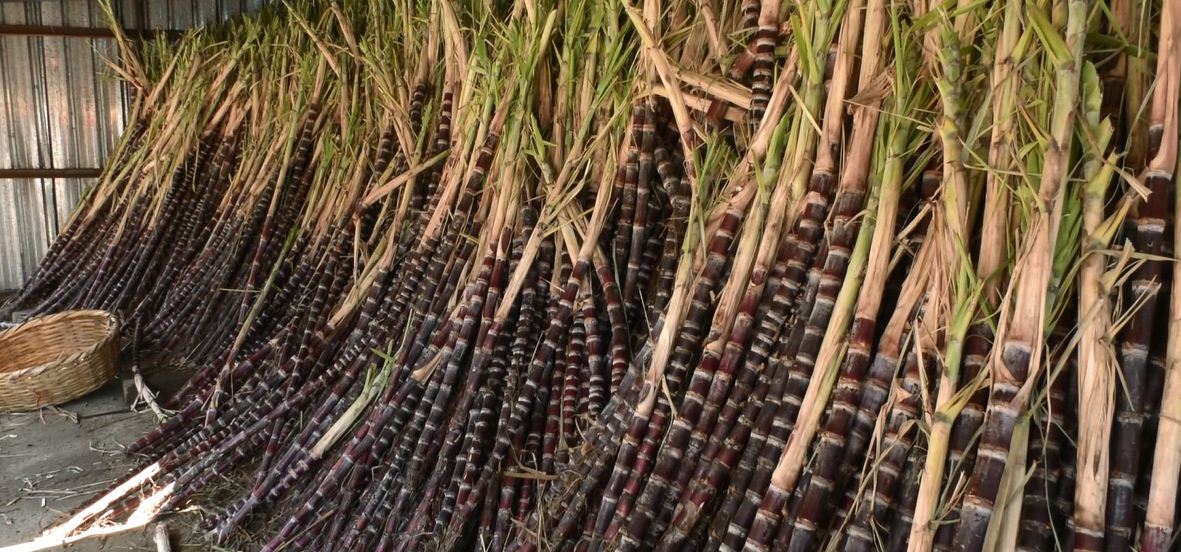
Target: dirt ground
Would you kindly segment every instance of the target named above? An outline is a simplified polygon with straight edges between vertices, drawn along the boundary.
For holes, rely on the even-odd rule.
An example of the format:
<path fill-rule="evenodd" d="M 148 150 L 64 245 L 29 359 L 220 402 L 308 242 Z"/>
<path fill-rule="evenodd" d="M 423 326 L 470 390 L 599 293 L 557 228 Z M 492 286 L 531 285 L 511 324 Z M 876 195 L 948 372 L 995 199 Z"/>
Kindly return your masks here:
<path fill-rule="evenodd" d="M 130 412 L 128 397 L 135 393 L 119 378 L 81 399 L 37 412 L 0 414 L 0 552 L 63 549 L 59 547 L 41 547 L 30 544 L 43 530 L 60 521 L 86 501 L 107 490 L 111 483 L 134 468 L 136 463 L 124 453 L 124 447 L 152 428 L 157 423 L 151 411 Z M 147 526 L 100 538 L 90 538 L 71 544 L 65 549 L 85 552 L 94 551 L 157 550 Z M 209 550 L 199 537 L 191 535 L 192 515 L 179 514 L 166 519 L 172 550 Z M 146 376 L 150 387 L 157 390 L 173 390 L 186 376 L 175 370 L 148 370 Z M 122 370 L 121 377 L 131 377 Z"/>

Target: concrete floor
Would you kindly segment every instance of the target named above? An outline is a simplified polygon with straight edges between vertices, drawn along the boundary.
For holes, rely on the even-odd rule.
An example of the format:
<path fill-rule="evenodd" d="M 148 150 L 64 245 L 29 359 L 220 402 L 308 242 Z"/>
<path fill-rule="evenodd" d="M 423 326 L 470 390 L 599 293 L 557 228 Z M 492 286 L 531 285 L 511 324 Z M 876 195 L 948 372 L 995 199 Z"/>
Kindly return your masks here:
<path fill-rule="evenodd" d="M 124 454 L 122 448 L 155 426 L 155 416 L 149 411 L 134 413 L 129 410 L 124 381 L 117 379 L 102 388 L 80 399 L 53 408 L 31 413 L 0 414 L 0 552 L 63 549 L 59 547 L 42 548 L 29 545 L 43 530 L 60 521 L 87 500 L 107 490 L 111 483 L 134 468 L 135 462 Z M 66 549 L 76 551 L 156 550 L 148 526 L 101 538 L 90 538 L 71 544 Z M 200 538 L 191 536 L 192 516 L 180 515 L 167 518 L 172 550 L 209 550 Z M 146 374 L 152 389 L 174 388 L 185 376 L 174 371 L 161 374 Z"/>

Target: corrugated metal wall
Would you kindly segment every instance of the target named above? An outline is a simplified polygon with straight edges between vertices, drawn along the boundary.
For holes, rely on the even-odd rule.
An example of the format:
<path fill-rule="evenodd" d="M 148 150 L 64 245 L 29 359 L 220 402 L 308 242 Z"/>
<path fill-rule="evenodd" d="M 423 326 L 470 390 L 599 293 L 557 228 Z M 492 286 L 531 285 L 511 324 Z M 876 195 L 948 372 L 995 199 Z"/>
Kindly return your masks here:
<path fill-rule="evenodd" d="M 109 39 L 0 35 L 0 169 L 27 168 L 100 168 L 123 130 L 128 99 L 123 86 L 115 80 L 106 62 L 116 57 L 114 41 Z M 94 179 L 0 179 L 0 290 L 19 288 L 36 266 L 59 229 Z M 242 11 L 256 10 L 263 0 L 115 0 L 116 15 L 125 29 L 181 30 L 209 22 L 223 21 Z M 95 0 L 0 1 L 0 24 L 40 25 L 97 28 L 105 26 L 103 12 Z"/>

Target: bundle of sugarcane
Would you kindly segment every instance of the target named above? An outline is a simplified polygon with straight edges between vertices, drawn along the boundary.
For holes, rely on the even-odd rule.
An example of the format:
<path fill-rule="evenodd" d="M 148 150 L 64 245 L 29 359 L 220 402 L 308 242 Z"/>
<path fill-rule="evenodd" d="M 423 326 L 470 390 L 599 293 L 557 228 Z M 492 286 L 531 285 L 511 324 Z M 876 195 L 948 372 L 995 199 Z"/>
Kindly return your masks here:
<path fill-rule="evenodd" d="M 129 448 L 145 464 L 55 530 L 60 537 L 119 520 L 154 518 L 194 501 L 207 505 L 200 525 L 223 543 L 255 524 L 267 538 L 261 549 L 657 549 L 1166 550 L 1174 539 L 1181 440 L 1181 377 L 1167 369 L 1181 359 L 1181 289 L 1167 295 L 1174 243 L 1167 239 L 1181 106 L 1181 4 L 1148 0 L 752 1 L 740 2 L 529 0 L 504 2 L 293 2 L 171 44 L 125 45 L 119 69 L 137 91 L 134 121 L 107 170 L 13 304 L 40 312 L 88 306 L 117 310 L 150 350 L 194 363 L 199 370 L 168 403 L 172 415 Z"/>

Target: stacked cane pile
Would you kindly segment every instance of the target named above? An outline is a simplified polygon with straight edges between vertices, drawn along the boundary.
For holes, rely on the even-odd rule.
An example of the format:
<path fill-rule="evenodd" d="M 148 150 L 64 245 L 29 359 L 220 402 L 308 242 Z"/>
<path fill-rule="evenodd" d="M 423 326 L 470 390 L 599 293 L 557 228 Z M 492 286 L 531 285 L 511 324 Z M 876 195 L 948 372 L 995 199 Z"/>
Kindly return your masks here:
<path fill-rule="evenodd" d="M 144 466 L 61 527 L 62 534 L 127 519 L 160 516 L 195 501 L 206 506 L 202 527 L 223 543 L 262 527 L 262 550 L 654 549 L 1167 550 L 1175 535 L 1181 437 L 1181 352 L 1181 290 L 1171 291 L 1181 86 L 1181 4 L 1165 0 L 949 0 L 663 1 L 519 0 L 508 2 L 300 0 L 171 43 L 123 44 L 120 72 L 137 93 L 133 121 L 100 181 L 11 306 L 43 313 L 80 307 L 117 311 L 140 347 L 199 367 L 167 405 L 172 415 L 129 448 Z"/>

